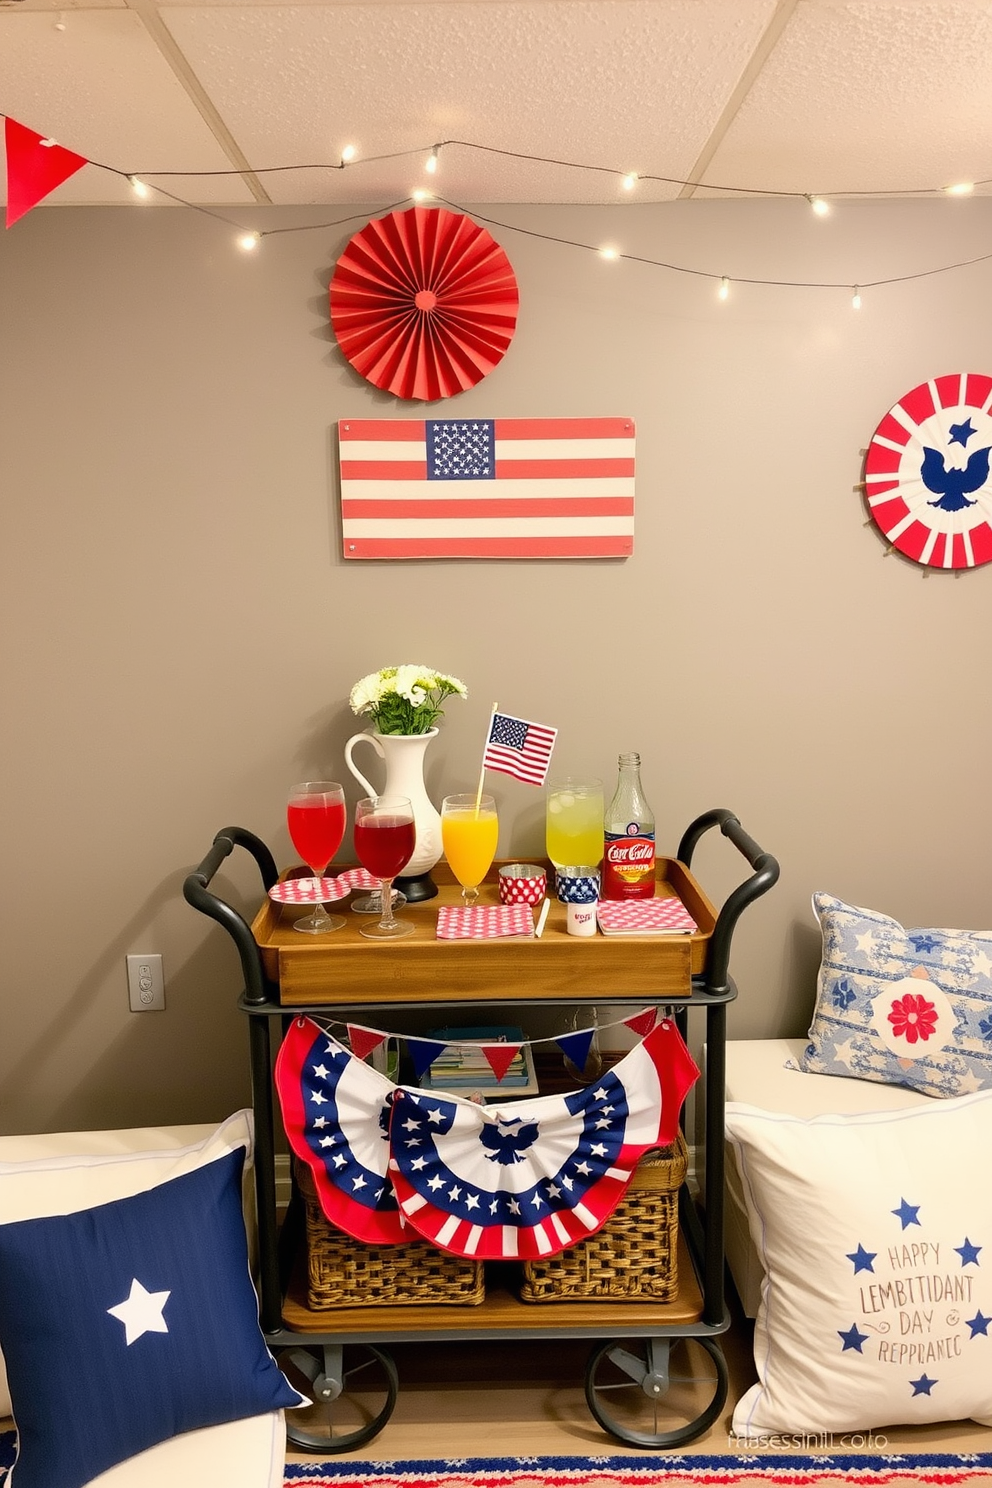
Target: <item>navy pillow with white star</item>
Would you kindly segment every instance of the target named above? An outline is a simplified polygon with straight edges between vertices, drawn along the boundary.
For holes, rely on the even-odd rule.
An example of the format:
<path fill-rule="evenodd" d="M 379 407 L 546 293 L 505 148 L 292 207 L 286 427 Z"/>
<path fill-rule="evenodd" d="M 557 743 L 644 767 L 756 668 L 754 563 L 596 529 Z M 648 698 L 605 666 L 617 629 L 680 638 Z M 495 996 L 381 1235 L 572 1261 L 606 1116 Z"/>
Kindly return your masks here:
<path fill-rule="evenodd" d="M 241 1149 L 139 1195 L 71 1214 L 0 1224 L 0 1344 L 6 1364 L 18 1440 L 17 1458 L 8 1481 L 11 1488 L 78 1488 L 118 1463 L 162 1441 L 188 1431 L 299 1405 L 302 1399 L 283 1378 L 265 1344 L 257 1319 L 257 1301 L 250 1275 L 240 1186 L 245 1152 Z"/>

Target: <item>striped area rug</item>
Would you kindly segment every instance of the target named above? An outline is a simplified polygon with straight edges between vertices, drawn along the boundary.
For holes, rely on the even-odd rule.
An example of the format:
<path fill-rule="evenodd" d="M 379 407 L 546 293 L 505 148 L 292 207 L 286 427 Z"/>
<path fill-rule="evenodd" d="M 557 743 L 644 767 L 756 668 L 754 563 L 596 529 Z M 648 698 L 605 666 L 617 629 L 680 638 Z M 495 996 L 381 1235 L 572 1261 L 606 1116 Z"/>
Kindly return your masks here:
<path fill-rule="evenodd" d="M 656 1485 L 731 1485 L 735 1488 L 770 1488 L 774 1485 L 830 1485 L 848 1482 L 868 1488 L 878 1485 L 992 1485 L 992 1453 L 915 1455 L 811 1454 L 682 1455 L 659 1452 L 650 1456 L 532 1457 L 393 1461 L 338 1461 L 290 1464 L 286 1469 L 286 1488 L 437 1488 L 652 1488 Z"/>
<path fill-rule="evenodd" d="M 864 1488 L 935 1485 L 947 1488 L 992 1487 L 992 1453 L 906 1455 L 770 1453 L 687 1455 L 660 1452 L 651 1455 L 481 1458 L 379 1461 L 338 1459 L 288 1464 L 285 1469 L 285 1488 L 653 1488 L 657 1485 L 710 1485 L 714 1488 L 791 1488 L 819 1488 L 848 1482 Z M 0 1433 L 0 1483 L 14 1460 L 16 1440 L 13 1432 Z"/>

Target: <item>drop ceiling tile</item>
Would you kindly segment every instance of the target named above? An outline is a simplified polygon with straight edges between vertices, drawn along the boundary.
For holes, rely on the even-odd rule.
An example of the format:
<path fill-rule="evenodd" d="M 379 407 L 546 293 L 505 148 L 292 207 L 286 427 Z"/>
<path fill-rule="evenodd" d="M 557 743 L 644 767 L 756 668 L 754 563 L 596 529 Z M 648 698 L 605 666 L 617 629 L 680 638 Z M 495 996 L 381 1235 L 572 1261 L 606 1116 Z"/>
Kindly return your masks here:
<path fill-rule="evenodd" d="M 126 8 L 55 13 L 40 11 L 0 12 L 0 98 L 7 113 L 23 124 L 93 161 L 123 171 L 218 170 L 232 167 L 191 98 L 138 15 Z M 117 203 L 134 200 L 130 187 L 120 177 L 91 163 L 46 198 L 50 204 Z M 183 181 L 180 193 L 191 200 L 254 201 L 242 180 L 235 175 L 219 190 L 216 182 Z M 0 158 L 0 184 L 6 201 L 6 163 Z M 56 30 L 60 13 L 66 29 Z"/>
<path fill-rule="evenodd" d="M 992 176 L 992 156 L 989 145 L 989 102 L 992 97 L 992 4 L 987 0 L 860 0 L 801 0 L 712 160 L 704 179 L 710 183 L 746 184 L 763 189 L 823 192 L 933 189 L 957 181 Z"/>
<path fill-rule="evenodd" d="M 343 145 L 354 142 L 364 160 L 348 169 L 265 175 L 265 187 L 275 202 L 353 201 L 386 204 L 429 182 L 423 168 L 429 145 L 448 139 L 608 169 L 604 171 L 536 163 L 454 145 L 443 151 L 434 187 L 453 200 L 578 202 L 623 200 L 619 176 L 628 170 L 684 178 L 706 141 L 774 9 L 774 0 L 543 0 L 532 4 L 435 0 L 429 4 L 167 6 L 162 12 L 166 24 L 255 169 L 308 162 L 338 163 Z M 656 200 L 678 195 L 679 185 L 643 183 L 638 198 Z M 368 156 L 411 151 L 408 157 L 370 165 Z"/>

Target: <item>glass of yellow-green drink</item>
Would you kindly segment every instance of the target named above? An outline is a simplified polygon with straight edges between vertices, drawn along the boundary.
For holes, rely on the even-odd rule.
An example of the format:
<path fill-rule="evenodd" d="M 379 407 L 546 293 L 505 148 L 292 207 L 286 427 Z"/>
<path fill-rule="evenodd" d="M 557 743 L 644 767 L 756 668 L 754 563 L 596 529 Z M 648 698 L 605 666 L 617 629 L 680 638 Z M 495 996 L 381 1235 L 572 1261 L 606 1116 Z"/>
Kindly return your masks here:
<path fill-rule="evenodd" d="M 604 850 L 604 799 L 601 779 L 566 777 L 548 784 L 546 807 L 546 853 L 556 868 L 575 865 L 596 866 L 602 861 Z"/>

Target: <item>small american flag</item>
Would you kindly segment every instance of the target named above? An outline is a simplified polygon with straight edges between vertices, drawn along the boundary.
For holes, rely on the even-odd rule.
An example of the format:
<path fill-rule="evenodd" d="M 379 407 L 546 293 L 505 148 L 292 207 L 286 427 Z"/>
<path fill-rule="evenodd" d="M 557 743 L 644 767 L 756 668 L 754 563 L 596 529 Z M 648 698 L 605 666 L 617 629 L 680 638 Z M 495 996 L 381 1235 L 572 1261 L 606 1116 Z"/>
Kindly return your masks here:
<path fill-rule="evenodd" d="M 351 559 L 627 557 L 633 551 L 634 423 L 630 418 L 344 420 L 339 426 L 343 553 Z"/>
<path fill-rule="evenodd" d="M 557 729 L 497 712 L 493 714 L 483 762 L 484 768 L 507 774 L 527 783 L 538 785 L 544 784 L 557 733 Z"/>

